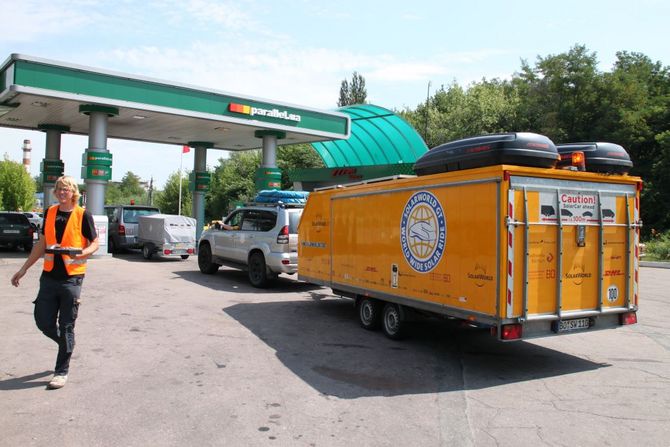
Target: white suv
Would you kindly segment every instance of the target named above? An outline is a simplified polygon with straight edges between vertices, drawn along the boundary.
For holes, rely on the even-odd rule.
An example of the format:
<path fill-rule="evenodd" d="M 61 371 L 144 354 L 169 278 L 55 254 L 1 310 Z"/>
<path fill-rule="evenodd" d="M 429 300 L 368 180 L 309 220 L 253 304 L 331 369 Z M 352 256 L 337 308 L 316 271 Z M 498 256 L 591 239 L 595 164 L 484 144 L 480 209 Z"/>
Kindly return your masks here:
<path fill-rule="evenodd" d="M 201 273 L 214 274 L 222 264 L 247 270 L 250 282 L 254 287 L 264 288 L 281 273 L 293 274 L 297 272 L 297 228 L 303 209 L 302 205 L 270 204 L 256 204 L 237 209 L 230 214 L 221 224 L 214 225 L 202 234 L 198 246 L 198 263 Z"/>

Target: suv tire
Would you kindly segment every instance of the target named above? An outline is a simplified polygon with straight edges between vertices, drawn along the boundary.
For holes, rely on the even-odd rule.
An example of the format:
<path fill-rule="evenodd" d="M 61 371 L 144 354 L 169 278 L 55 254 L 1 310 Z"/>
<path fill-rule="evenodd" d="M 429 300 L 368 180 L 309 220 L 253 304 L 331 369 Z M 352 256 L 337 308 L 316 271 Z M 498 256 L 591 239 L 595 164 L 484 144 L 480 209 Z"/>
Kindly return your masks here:
<path fill-rule="evenodd" d="M 198 265 L 201 272 L 205 274 L 213 274 L 217 272 L 220 266 L 212 261 L 212 253 L 210 245 L 207 243 L 202 243 L 198 251 Z"/>
<path fill-rule="evenodd" d="M 268 277 L 266 263 L 263 254 L 258 252 L 253 252 L 249 258 L 248 265 L 248 274 L 250 282 L 254 287 L 261 288 L 267 287 L 270 281 L 271 277 Z"/>

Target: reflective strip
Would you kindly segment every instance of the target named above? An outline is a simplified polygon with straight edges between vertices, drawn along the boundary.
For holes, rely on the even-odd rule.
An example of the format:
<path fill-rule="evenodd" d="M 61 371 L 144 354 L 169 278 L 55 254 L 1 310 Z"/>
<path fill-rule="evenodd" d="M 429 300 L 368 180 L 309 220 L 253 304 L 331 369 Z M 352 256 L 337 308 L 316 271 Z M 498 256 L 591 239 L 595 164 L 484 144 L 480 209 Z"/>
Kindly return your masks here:
<path fill-rule="evenodd" d="M 634 222 L 636 225 L 634 232 L 634 245 L 635 249 L 634 264 L 634 273 L 633 292 L 634 298 L 633 303 L 636 307 L 638 304 L 638 297 L 639 255 L 639 239 L 640 229 L 638 225 L 639 223 L 639 197 L 636 196 L 634 200 Z"/>
<path fill-rule="evenodd" d="M 47 262 L 54 262 L 54 255 L 50 253 L 46 253 L 44 256 L 44 260 Z"/>
<path fill-rule="evenodd" d="M 515 191 L 510 189 L 508 192 L 508 211 L 509 215 L 508 234 L 508 265 L 507 284 L 506 317 L 511 319 L 513 312 L 513 299 L 514 287 L 513 268 L 514 248 L 513 244 L 514 240 L 514 225 L 511 223 L 514 222 L 514 195 Z"/>
<path fill-rule="evenodd" d="M 83 265 L 87 263 L 87 259 L 67 259 L 63 258 L 63 261 L 65 265 Z"/>

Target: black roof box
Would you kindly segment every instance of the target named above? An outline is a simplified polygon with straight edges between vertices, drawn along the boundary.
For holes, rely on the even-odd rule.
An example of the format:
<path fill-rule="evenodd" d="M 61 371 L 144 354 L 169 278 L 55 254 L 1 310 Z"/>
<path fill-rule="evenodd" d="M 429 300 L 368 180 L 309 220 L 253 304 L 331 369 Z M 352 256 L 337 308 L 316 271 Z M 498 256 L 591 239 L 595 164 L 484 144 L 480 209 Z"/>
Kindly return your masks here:
<path fill-rule="evenodd" d="M 501 164 L 511 164 L 525 166 L 548 168 L 555 167 L 559 157 L 558 153 L 554 144 L 548 137 L 533 133 L 517 132 L 519 133 L 496 134 L 480 136 L 449 142 L 433 148 L 417 160 L 414 165 L 414 170 L 417 175 L 426 175 Z"/>
<path fill-rule="evenodd" d="M 561 161 L 559 161 L 559 167 L 566 166 L 570 166 L 572 162 L 572 153 L 576 151 L 582 151 L 585 156 L 586 171 L 593 172 L 617 174 L 627 174 L 633 165 L 629 155 L 623 147 L 614 143 L 602 142 L 583 142 L 579 143 L 571 143 L 561 144 L 556 147 L 561 157 Z"/>

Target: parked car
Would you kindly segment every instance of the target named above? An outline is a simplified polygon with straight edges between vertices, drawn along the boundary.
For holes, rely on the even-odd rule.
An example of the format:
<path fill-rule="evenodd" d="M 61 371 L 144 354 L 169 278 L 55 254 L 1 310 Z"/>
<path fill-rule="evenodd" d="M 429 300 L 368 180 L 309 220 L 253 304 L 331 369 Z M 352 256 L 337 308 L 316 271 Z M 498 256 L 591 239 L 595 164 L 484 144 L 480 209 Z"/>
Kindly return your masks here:
<path fill-rule="evenodd" d="M 297 229 L 304 205 L 274 204 L 256 204 L 236 209 L 221 223 L 215 223 L 201 235 L 198 247 L 198 263 L 200 271 L 205 274 L 214 274 L 222 264 L 247 270 L 249 279 L 252 285 L 260 288 L 265 287 L 281 273 L 293 274 L 297 272 Z"/>
<path fill-rule="evenodd" d="M 43 220 L 43 215 L 42 213 L 30 212 L 24 212 L 23 214 L 27 217 L 30 223 L 33 224 L 36 229 L 40 230 L 42 226 Z"/>
<path fill-rule="evenodd" d="M 20 246 L 27 252 L 31 251 L 33 246 L 33 239 L 34 229 L 31 225 L 28 219 L 24 214 L 17 212 L 0 212 L 0 245 L 12 248 L 16 248 Z"/>
<path fill-rule="evenodd" d="M 151 215 L 160 213 L 159 209 L 151 206 L 135 205 L 109 205 L 104 207 L 105 213 L 109 219 L 108 236 L 108 251 L 115 254 L 121 250 L 132 248 L 141 248 L 141 244 L 138 240 L 138 227 L 139 217 L 145 215 Z"/>

